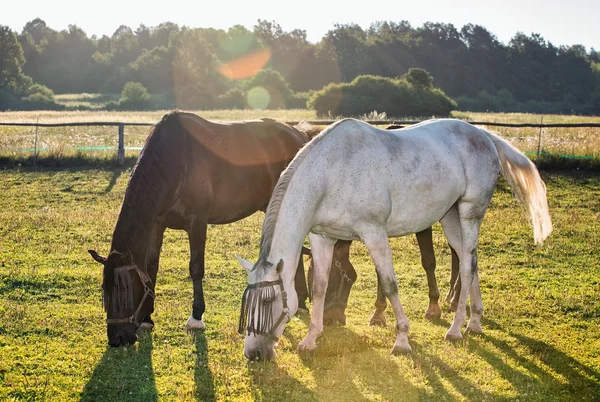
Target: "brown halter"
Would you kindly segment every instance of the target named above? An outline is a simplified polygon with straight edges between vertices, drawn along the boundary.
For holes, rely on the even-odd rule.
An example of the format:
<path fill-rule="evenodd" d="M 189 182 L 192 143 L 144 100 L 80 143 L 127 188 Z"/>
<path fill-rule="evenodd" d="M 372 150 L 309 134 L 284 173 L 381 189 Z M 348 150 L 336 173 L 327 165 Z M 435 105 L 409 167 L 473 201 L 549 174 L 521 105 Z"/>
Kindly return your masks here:
<path fill-rule="evenodd" d="M 153 290 L 154 285 L 148 275 L 135 265 L 129 265 L 116 268 L 114 271 L 115 274 L 125 271 L 135 270 L 137 272 L 144 287 L 144 294 L 135 311 L 130 317 L 126 318 L 119 318 L 111 319 L 107 318 L 106 321 L 107 324 L 126 323 L 132 323 L 138 328 L 142 325 L 138 320 L 138 316 L 141 309 L 147 297 L 149 296 L 153 299 L 155 299 L 155 294 Z"/>

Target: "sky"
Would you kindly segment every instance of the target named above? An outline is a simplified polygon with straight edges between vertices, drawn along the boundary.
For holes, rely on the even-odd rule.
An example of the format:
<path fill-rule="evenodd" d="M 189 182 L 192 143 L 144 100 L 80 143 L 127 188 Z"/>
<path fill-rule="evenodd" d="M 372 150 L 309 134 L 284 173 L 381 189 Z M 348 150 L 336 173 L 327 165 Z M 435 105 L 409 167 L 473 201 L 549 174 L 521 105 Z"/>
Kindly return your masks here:
<path fill-rule="evenodd" d="M 414 0 L 410 1 L 388 0 L 359 1 L 355 0 L 298 0 L 294 1 L 276 0 L 253 0 L 171 1 L 162 3 L 151 0 L 106 0 L 90 2 L 79 0 L 28 0 L 20 7 L 3 7 L 0 16 L 0 25 L 6 25 L 17 32 L 21 31 L 25 23 L 39 17 L 55 30 L 66 29 L 71 23 L 79 26 L 90 36 L 111 35 L 122 24 L 135 29 L 141 24 L 151 27 L 167 21 L 190 27 L 208 27 L 226 29 L 238 23 L 251 29 L 259 19 L 278 22 L 285 31 L 296 29 L 305 30 L 309 41 L 316 42 L 337 23 L 355 23 L 366 29 L 375 21 L 407 21 L 415 28 L 426 22 L 452 23 L 457 29 L 468 23 L 482 25 L 506 45 L 519 30 L 525 34 L 540 33 L 542 37 L 556 46 L 582 44 L 589 51 L 592 47 L 600 51 L 600 0 L 508 0 L 502 1 L 470 0 L 440 1 Z"/>

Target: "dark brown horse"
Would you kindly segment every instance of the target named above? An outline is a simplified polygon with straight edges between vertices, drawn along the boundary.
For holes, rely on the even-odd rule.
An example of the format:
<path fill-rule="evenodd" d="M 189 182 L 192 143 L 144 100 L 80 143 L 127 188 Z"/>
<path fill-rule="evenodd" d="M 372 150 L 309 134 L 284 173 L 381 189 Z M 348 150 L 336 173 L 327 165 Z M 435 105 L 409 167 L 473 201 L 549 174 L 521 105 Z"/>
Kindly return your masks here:
<path fill-rule="evenodd" d="M 205 268 L 204 253 L 208 224 L 225 224 L 239 220 L 267 207 L 273 189 L 281 173 L 297 152 L 309 140 L 306 135 L 293 127 L 270 119 L 224 124 L 217 124 L 190 113 L 174 112 L 166 115 L 153 127 L 131 175 L 114 231 L 109 255 L 105 258 L 90 250 L 92 257 L 103 265 L 103 297 L 107 318 L 107 334 L 110 345 L 132 344 L 137 340 L 136 331 L 142 323 L 153 324 L 151 319 L 154 303 L 154 291 L 164 230 L 168 228 L 185 230 L 188 234 L 191 254 L 189 268 L 194 290 L 192 313 L 186 325 L 187 329 L 204 328 L 202 318 L 205 308 L 202 284 Z M 301 295 L 306 292 L 303 268 L 295 279 Z"/>

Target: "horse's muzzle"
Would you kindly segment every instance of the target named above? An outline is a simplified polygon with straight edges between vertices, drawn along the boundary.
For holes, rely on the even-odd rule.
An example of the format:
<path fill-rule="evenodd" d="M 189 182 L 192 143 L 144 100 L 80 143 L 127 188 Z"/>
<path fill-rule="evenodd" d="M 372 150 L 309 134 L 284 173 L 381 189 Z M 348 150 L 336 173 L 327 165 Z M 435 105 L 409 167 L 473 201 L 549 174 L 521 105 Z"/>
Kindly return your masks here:
<path fill-rule="evenodd" d="M 269 361 L 274 359 L 276 355 L 275 349 L 271 346 L 267 346 L 267 347 L 251 349 L 252 350 L 244 350 L 244 355 L 248 360 L 253 361 Z"/>
<path fill-rule="evenodd" d="M 137 340 L 136 329 L 133 324 L 128 324 L 124 326 L 122 325 L 115 326 L 109 325 L 107 328 L 108 344 L 113 347 L 118 347 L 124 345 L 133 345 Z"/>

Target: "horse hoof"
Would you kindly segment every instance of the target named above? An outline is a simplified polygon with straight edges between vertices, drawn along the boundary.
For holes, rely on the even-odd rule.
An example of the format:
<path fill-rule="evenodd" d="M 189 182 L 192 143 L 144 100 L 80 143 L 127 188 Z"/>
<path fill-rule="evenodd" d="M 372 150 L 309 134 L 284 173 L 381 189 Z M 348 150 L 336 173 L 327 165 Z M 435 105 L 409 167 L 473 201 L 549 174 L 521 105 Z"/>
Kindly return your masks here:
<path fill-rule="evenodd" d="M 461 333 L 459 331 L 458 334 L 452 333 L 451 333 L 448 331 L 445 336 L 445 340 L 451 342 L 455 342 L 462 341 L 463 339 L 463 337 Z"/>
<path fill-rule="evenodd" d="M 369 324 L 371 326 L 378 326 L 385 327 L 387 323 L 385 318 L 386 317 L 373 315 L 370 319 Z"/>
<path fill-rule="evenodd" d="M 195 330 L 204 330 L 206 327 L 203 321 L 194 319 L 193 316 L 190 316 L 185 326 L 185 332 L 191 332 Z"/>
<path fill-rule="evenodd" d="M 431 311 L 428 310 L 425 314 L 425 319 L 430 320 L 440 320 L 442 313 L 440 308 L 439 310 Z"/>
<path fill-rule="evenodd" d="M 408 345 L 395 345 L 390 353 L 393 355 L 407 355 L 412 353 L 412 348 Z"/>
<path fill-rule="evenodd" d="M 310 353 L 314 352 L 317 348 L 317 347 L 316 343 L 311 343 L 313 344 L 307 342 L 307 343 L 300 342 L 298 346 L 298 352 L 301 353 Z"/>
<path fill-rule="evenodd" d="M 466 332 L 472 334 L 481 335 L 485 334 L 484 333 L 482 329 L 481 326 L 467 326 L 467 328 Z"/>

